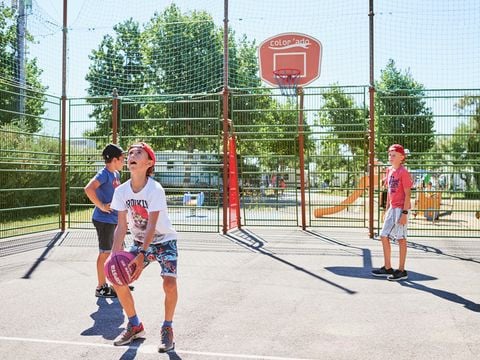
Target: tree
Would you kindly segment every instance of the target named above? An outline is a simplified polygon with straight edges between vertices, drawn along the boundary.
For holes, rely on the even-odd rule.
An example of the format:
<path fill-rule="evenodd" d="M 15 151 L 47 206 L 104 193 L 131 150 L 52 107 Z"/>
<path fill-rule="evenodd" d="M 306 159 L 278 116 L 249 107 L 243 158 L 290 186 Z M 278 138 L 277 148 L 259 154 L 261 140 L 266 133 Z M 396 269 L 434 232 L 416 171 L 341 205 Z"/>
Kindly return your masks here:
<path fill-rule="evenodd" d="M 131 95 L 141 95 L 145 93 L 146 70 L 141 49 L 141 31 L 138 23 L 131 18 L 113 27 L 114 35 L 105 35 L 97 49 L 92 51 L 89 57 L 91 61 L 86 78 L 90 85 L 87 90 L 89 96 L 93 97 L 106 96 L 111 96 L 113 89 L 116 88 L 120 96 Z"/>
<path fill-rule="evenodd" d="M 341 143 L 348 147 L 347 151 L 354 156 L 363 154 L 365 147 L 365 136 L 367 125 L 367 116 L 366 109 L 356 104 L 352 95 L 345 93 L 345 90 L 338 86 L 332 86 L 327 92 L 321 94 L 325 102 L 319 113 L 320 126 L 331 130 L 334 140 Z"/>
<path fill-rule="evenodd" d="M 211 140 L 219 132 L 222 104 L 213 105 L 216 100 L 224 101 L 218 94 L 223 85 L 223 28 L 216 26 L 211 15 L 204 11 L 194 11 L 185 15 L 175 4 L 171 4 L 163 13 L 154 15 L 143 34 L 145 59 L 150 74 L 155 74 L 149 87 L 150 93 L 163 94 L 194 94 L 191 99 L 179 98 L 184 104 L 171 104 L 166 111 L 160 105 L 148 105 L 141 111 L 146 119 L 152 118 L 159 119 L 158 114 L 165 114 L 164 121 L 157 124 L 158 131 L 165 135 L 189 134 L 194 136 L 172 138 L 164 142 L 163 149 L 186 149 L 191 153 L 194 149 L 205 150 L 218 149 L 219 143 Z M 261 83 L 257 75 L 258 69 L 255 44 L 248 41 L 245 36 L 237 43 L 233 31 L 229 30 L 228 36 L 229 48 L 229 87 L 240 87 L 257 86 Z M 173 96 L 174 101 L 178 101 L 178 97 Z"/>
<path fill-rule="evenodd" d="M 220 31 L 215 25 L 212 17 L 204 11 L 194 11 L 189 14 L 183 14 L 178 6 L 172 3 L 160 14 L 156 13 L 147 25 L 142 36 L 146 63 L 150 74 L 150 93 L 161 94 L 173 94 L 210 93 L 222 85 L 223 74 L 222 70 L 223 56 L 222 35 Z"/>
<path fill-rule="evenodd" d="M 431 109 L 427 107 L 424 98 L 424 89 L 423 85 L 414 80 L 408 70 L 404 73 L 396 68 L 394 60 L 390 59 L 381 74 L 380 80 L 376 82 L 375 111 L 378 135 L 377 140 L 377 151 L 383 152 L 393 143 L 401 143 L 404 147 L 412 152 L 420 153 L 416 158 L 422 157 L 421 153 L 426 153 L 431 149 L 434 144 L 434 122 Z"/>
<path fill-rule="evenodd" d="M 480 96 L 463 96 L 457 104 L 456 106 L 461 112 L 470 114 L 469 121 L 461 126 L 458 130 L 463 136 L 464 141 L 461 143 L 464 147 L 463 156 L 464 161 L 468 160 L 468 163 L 472 164 L 473 170 L 473 175 L 475 180 L 477 191 L 480 190 Z"/>
<path fill-rule="evenodd" d="M 96 128 L 92 131 L 86 132 L 85 136 L 104 136 L 110 133 L 112 126 L 112 105 L 111 98 L 114 88 L 119 96 L 132 95 L 143 95 L 146 91 L 146 71 L 141 50 L 141 31 L 138 23 L 131 18 L 114 26 L 114 35 L 105 34 L 98 48 L 89 55 L 91 62 L 86 78 L 90 85 L 87 90 L 88 94 L 92 97 L 86 101 L 94 105 L 94 109 L 90 117 L 97 119 Z M 130 114 L 141 109 L 139 105 L 131 105 L 128 110 Z"/>
<path fill-rule="evenodd" d="M 42 122 L 40 115 L 44 114 L 46 110 L 44 106 L 46 99 L 44 94 L 48 87 L 41 85 L 40 77 L 42 72 L 37 65 L 36 59 L 27 59 L 25 64 L 26 80 L 26 89 L 20 87 L 18 81 L 17 61 L 16 57 L 17 47 L 17 38 L 15 21 L 15 14 L 13 10 L 0 3 L 0 109 L 4 109 L 0 118 L 0 125 L 5 125 L 10 124 L 23 131 L 34 133 L 42 129 Z M 18 114 L 18 105 L 20 96 L 25 96 L 25 114 Z M 25 39 L 27 44 L 34 41 L 33 37 L 27 33 Z"/>
<path fill-rule="evenodd" d="M 322 171 L 328 170 L 331 174 L 331 169 L 342 170 L 347 170 L 349 178 L 348 184 L 350 184 L 350 177 L 355 177 L 355 172 L 365 167 L 364 155 L 365 157 L 367 119 L 367 111 L 364 105 L 357 105 L 353 96 L 347 88 L 339 87 L 336 83 L 326 91 L 321 94 L 325 102 L 318 113 L 318 125 L 324 135 L 321 138 L 319 153 L 325 156 L 317 156 L 317 170 Z M 331 181 L 334 174 L 325 176 Z"/>
<path fill-rule="evenodd" d="M 132 19 L 115 26 L 113 35 L 105 35 L 100 45 L 90 56 L 91 64 L 86 78 L 90 85 L 88 92 L 90 96 L 108 96 L 115 87 L 121 98 L 121 118 L 133 120 L 122 123 L 122 136 L 156 138 L 154 145 L 157 149 L 218 150 L 218 141 L 212 141 L 212 137 L 219 137 L 222 97 L 218 94 L 223 85 L 223 28 L 216 26 L 211 15 L 202 10 L 184 14 L 176 4 L 171 4 L 161 13 L 156 13 L 142 30 Z M 237 43 L 233 31 L 228 31 L 229 53 L 230 87 L 258 86 L 260 82 L 256 57 L 256 45 L 248 41 L 244 35 Z M 88 101 L 96 104 L 91 116 L 97 119 L 96 129 L 85 134 L 87 136 L 105 136 L 111 129 L 111 108 L 109 100 L 92 99 Z M 179 137 L 180 133 L 191 135 Z"/>

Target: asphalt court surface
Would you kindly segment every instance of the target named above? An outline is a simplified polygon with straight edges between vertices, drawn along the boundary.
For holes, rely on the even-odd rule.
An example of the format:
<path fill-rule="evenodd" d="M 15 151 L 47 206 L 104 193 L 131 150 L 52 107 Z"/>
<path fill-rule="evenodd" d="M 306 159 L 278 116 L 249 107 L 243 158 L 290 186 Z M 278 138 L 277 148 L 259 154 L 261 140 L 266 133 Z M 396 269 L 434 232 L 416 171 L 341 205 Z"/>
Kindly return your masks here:
<path fill-rule="evenodd" d="M 318 229 L 307 231 L 289 228 L 249 228 L 226 235 L 203 233 L 179 233 L 179 301 L 174 322 L 176 350 L 168 354 L 156 353 L 163 316 L 163 294 L 158 266 L 152 263 L 135 284 L 134 294 L 139 317 L 144 323 L 147 335 L 130 346 L 114 347 L 112 343 L 125 327 L 125 318 L 117 300 L 94 298 L 96 281 L 95 264 L 97 252 L 95 231 L 69 231 L 64 234 L 42 234 L 43 246 L 22 247 L 20 252 L 11 251 L 0 256 L 1 307 L 0 320 L 0 359 L 269 359 L 274 360 L 309 359 L 475 359 L 480 352 L 480 239 L 410 239 L 407 259 L 408 281 L 396 283 L 370 276 L 371 268 L 381 266 L 383 259 L 380 241 L 367 238 L 365 229 Z M 393 265 L 398 261 L 398 249 L 395 243 L 392 247 Z"/>

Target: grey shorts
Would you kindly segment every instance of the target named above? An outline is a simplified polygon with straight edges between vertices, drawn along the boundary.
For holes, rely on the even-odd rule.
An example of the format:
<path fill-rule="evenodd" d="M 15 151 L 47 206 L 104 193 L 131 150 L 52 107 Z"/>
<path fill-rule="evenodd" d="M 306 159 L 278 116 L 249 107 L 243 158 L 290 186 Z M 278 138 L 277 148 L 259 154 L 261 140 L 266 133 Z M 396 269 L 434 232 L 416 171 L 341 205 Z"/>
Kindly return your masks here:
<path fill-rule="evenodd" d="M 398 223 L 400 218 L 402 215 L 403 208 L 389 208 L 386 212 L 383 226 L 379 236 L 391 238 L 392 240 L 406 239 L 407 237 L 408 220 L 406 225 L 401 225 Z"/>
<path fill-rule="evenodd" d="M 93 223 L 96 229 L 98 240 L 100 253 L 111 252 L 112 247 L 113 243 L 114 232 L 117 224 L 106 223 L 93 220 Z"/>

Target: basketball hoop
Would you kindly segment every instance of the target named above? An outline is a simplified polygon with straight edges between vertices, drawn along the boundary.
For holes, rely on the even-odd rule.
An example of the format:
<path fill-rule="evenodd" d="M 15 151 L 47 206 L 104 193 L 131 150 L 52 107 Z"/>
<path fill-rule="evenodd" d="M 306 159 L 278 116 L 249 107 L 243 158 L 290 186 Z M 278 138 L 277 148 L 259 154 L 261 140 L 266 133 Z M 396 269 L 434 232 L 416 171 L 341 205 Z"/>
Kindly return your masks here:
<path fill-rule="evenodd" d="M 285 68 L 283 69 L 278 69 L 273 71 L 274 78 L 278 85 L 281 91 L 281 94 L 285 96 L 297 96 L 297 86 L 300 75 L 300 70 L 294 69 Z"/>

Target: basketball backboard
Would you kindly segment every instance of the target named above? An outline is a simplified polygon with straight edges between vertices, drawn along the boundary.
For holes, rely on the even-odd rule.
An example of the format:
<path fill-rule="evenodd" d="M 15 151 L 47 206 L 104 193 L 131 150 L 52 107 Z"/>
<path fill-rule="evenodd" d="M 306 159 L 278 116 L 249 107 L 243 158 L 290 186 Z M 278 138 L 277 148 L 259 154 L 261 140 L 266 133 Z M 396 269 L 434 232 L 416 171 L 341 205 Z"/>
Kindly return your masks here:
<path fill-rule="evenodd" d="M 275 80 L 274 71 L 282 69 L 298 69 L 300 72 L 297 84 L 299 86 L 304 86 L 309 84 L 315 80 L 320 76 L 320 71 L 322 52 L 322 44 L 316 39 L 308 35 L 300 33 L 283 33 L 271 37 L 263 41 L 258 48 L 259 66 L 261 79 L 270 85 L 276 87 L 278 82 Z"/>

